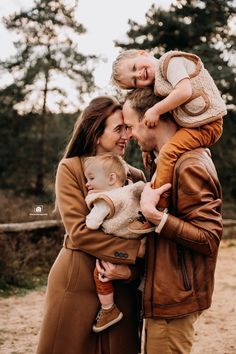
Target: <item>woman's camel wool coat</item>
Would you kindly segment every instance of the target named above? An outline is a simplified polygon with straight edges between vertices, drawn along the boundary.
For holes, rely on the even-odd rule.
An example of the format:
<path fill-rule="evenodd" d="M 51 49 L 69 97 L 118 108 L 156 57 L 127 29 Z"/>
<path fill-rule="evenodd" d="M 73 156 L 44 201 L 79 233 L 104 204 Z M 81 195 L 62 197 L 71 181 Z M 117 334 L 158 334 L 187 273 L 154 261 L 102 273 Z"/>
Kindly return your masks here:
<path fill-rule="evenodd" d="M 115 289 L 115 302 L 124 315 L 122 320 L 99 334 L 92 332 L 92 326 L 100 306 L 96 292 L 93 277 L 93 273 L 96 258 L 103 259 L 115 263 L 135 264 L 140 244 L 140 240 L 127 240 L 105 234 L 99 230 L 94 231 L 86 229 L 85 218 L 89 211 L 84 200 L 87 194 L 81 158 L 75 157 L 61 160 L 58 168 L 56 180 L 56 194 L 57 202 L 64 226 L 66 231 L 64 245 L 52 267 L 49 275 L 44 316 L 40 336 L 37 354 L 138 354 L 138 321 L 139 314 L 137 285 L 135 281 L 114 281 Z M 131 178 L 135 182 L 144 178 L 143 172 L 130 167 Z"/>

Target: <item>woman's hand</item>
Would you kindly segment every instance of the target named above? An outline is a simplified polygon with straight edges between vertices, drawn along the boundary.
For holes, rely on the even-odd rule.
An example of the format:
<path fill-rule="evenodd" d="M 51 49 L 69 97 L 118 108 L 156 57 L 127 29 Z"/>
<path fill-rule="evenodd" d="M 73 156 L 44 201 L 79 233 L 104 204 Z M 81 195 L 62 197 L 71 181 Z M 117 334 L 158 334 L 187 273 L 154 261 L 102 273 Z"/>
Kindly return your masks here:
<path fill-rule="evenodd" d="M 96 259 L 96 267 L 98 271 L 99 275 L 99 280 L 103 282 L 105 282 L 113 280 L 128 280 L 131 276 L 131 271 L 128 265 L 124 264 L 115 264 L 101 260 Z"/>

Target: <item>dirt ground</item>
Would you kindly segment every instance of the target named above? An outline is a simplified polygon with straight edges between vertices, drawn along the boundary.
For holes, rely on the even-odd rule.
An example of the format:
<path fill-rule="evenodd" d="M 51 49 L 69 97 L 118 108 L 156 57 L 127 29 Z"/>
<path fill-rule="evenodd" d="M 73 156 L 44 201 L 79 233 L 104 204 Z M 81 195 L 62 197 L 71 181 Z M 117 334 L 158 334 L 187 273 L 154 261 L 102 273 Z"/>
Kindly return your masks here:
<path fill-rule="evenodd" d="M 236 322 L 236 241 L 227 240 L 222 242 L 220 249 L 216 272 L 216 281 L 212 307 L 201 316 L 196 326 L 196 331 L 194 345 L 192 350 L 192 354 L 236 354 L 236 336 L 235 336 Z M 33 291 L 22 297 L 18 297 L 0 298 L 0 354 L 35 354 L 40 325 L 42 319 L 45 290 L 40 291 Z"/>

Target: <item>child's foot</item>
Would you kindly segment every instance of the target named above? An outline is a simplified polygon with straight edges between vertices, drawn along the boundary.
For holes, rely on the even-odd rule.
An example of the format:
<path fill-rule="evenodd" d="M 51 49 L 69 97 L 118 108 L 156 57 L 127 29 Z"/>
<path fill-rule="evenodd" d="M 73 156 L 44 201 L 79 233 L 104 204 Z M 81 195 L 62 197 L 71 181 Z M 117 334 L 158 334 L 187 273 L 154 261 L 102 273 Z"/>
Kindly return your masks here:
<path fill-rule="evenodd" d="M 97 316 L 96 321 L 92 328 L 94 332 L 99 332 L 104 330 L 109 327 L 118 322 L 122 319 L 123 315 L 123 313 L 119 310 L 115 304 L 113 304 L 113 306 L 109 309 L 105 309 L 101 308 Z"/>
<path fill-rule="evenodd" d="M 155 226 L 148 221 L 146 219 L 143 214 L 139 210 L 140 217 L 133 221 L 128 225 L 128 230 L 133 233 L 140 234 L 144 234 L 149 233 L 153 231 L 155 231 Z"/>

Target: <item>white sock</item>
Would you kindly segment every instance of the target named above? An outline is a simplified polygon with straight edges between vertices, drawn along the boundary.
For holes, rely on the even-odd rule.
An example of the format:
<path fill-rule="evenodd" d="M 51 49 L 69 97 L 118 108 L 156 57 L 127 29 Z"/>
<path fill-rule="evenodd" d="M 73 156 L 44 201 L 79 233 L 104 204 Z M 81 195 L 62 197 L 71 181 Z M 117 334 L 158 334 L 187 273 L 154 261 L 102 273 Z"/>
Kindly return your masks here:
<path fill-rule="evenodd" d="M 115 303 L 113 303 L 106 305 L 102 305 L 102 309 L 106 310 L 111 309 L 114 304 Z"/>

